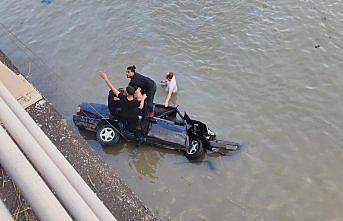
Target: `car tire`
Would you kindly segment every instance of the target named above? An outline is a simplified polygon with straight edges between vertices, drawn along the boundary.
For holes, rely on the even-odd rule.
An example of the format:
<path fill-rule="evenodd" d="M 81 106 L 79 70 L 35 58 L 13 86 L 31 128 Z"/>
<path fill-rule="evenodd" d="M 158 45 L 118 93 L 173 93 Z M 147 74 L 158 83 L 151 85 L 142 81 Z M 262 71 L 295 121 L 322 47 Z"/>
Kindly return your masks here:
<path fill-rule="evenodd" d="M 119 142 L 120 138 L 120 135 L 117 130 L 112 126 L 108 124 L 104 124 L 97 129 L 96 136 L 98 142 L 103 146 L 110 146 L 115 144 Z"/>
<path fill-rule="evenodd" d="M 192 138 L 194 139 L 190 139 L 190 146 L 186 148 L 185 153 L 186 158 L 191 161 L 195 161 L 200 159 L 204 156 L 205 152 L 204 145 L 203 147 L 203 142 L 198 138 Z"/>

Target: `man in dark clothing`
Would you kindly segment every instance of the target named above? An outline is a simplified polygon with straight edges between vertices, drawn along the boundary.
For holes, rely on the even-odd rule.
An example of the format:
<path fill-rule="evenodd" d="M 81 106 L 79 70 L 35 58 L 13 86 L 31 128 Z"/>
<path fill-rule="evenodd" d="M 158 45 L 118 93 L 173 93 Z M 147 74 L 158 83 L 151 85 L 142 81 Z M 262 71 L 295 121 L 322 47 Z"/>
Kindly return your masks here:
<path fill-rule="evenodd" d="M 156 84 L 153 80 L 138 73 L 135 72 L 136 68 L 134 65 L 132 66 L 127 67 L 126 73 L 127 77 L 131 79 L 129 85 L 135 87 L 135 89 L 140 88 L 141 88 L 143 93 L 147 94 L 147 111 L 150 117 L 153 117 L 153 103 L 154 97 L 156 90 Z"/>
<path fill-rule="evenodd" d="M 111 115 L 114 116 L 118 116 L 118 115 L 121 110 L 120 99 L 114 94 L 112 90 L 110 90 L 108 96 L 108 107 Z"/>
<path fill-rule="evenodd" d="M 132 86 L 128 86 L 126 89 L 126 96 L 122 93 L 118 93 L 118 97 L 120 100 L 121 112 L 120 110 L 119 116 L 123 119 L 127 121 L 128 125 L 128 130 L 133 131 L 136 127 L 136 125 L 138 121 L 138 116 L 141 111 L 141 109 L 139 109 L 140 103 L 141 102 L 133 98 L 134 92 L 135 94 L 135 90 Z M 143 103 L 144 105 L 144 100 Z"/>
<path fill-rule="evenodd" d="M 128 130 L 133 131 L 136 127 L 138 120 L 138 116 L 139 112 L 143 109 L 145 100 L 147 96 L 143 94 L 141 101 L 134 99 L 134 95 L 135 91 L 134 87 L 130 86 L 128 86 L 124 92 L 121 92 L 115 88 L 114 87 L 110 82 L 106 74 L 107 73 L 101 72 L 99 74 L 104 80 L 107 85 L 111 90 L 116 97 L 119 98 L 120 102 L 121 111 L 119 112 L 119 116 L 127 123 L 128 129 Z M 109 107 L 110 111 L 111 111 L 110 105 Z M 109 95 L 109 99 L 110 101 L 110 97 Z"/>

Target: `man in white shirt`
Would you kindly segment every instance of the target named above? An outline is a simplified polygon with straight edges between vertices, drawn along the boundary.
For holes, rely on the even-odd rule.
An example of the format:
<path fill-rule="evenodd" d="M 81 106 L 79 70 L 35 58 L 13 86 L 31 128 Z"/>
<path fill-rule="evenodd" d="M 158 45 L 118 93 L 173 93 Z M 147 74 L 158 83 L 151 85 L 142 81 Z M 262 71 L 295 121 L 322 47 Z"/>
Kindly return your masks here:
<path fill-rule="evenodd" d="M 177 93 L 178 88 L 177 87 L 176 79 L 173 73 L 174 72 L 168 72 L 166 76 L 166 80 L 162 80 L 161 83 L 162 85 L 166 85 L 167 96 L 164 102 L 163 103 L 164 106 L 167 107 L 169 103 L 169 101 L 172 97 L 173 94 Z M 175 107 L 176 105 L 176 100 L 172 100 L 172 101 Z"/>

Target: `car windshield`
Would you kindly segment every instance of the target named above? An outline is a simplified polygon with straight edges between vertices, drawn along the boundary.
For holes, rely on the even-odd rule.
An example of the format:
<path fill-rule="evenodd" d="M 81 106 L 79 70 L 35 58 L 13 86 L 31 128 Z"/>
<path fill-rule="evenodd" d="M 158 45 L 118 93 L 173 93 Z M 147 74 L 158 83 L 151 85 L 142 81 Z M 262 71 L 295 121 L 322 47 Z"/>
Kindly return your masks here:
<path fill-rule="evenodd" d="M 183 121 L 183 116 L 179 114 L 181 113 L 177 112 L 176 115 L 176 119 L 174 120 L 179 121 Z"/>
<path fill-rule="evenodd" d="M 154 116 L 158 118 L 174 121 L 174 120 L 176 117 L 176 109 L 171 107 L 165 107 L 161 105 L 156 105 L 155 108 L 155 114 Z"/>

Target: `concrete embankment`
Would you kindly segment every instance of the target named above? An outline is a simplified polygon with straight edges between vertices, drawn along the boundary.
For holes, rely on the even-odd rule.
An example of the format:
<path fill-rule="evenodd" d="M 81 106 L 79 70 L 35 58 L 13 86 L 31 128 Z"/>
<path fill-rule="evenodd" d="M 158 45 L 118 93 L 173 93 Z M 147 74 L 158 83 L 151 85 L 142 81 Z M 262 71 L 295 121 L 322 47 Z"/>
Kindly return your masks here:
<path fill-rule="evenodd" d="M 157 220 L 151 212 L 137 197 L 118 176 L 111 167 L 106 164 L 96 153 L 91 147 L 79 134 L 79 133 L 70 126 L 47 100 L 43 97 L 42 99 L 26 108 L 26 110 L 35 121 L 56 146 L 59 150 L 104 203 L 117 220 Z M 3 201 L 12 214 L 14 218 L 18 219 L 24 215 L 24 220 L 37 220 L 36 215 L 31 211 L 27 202 L 21 197 L 20 192 L 16 187 L 13 181 L 7 176 L 5 171 L 0 167 L 0 196 Z M 12 64 L 5 54 L 0 51 L 0 61 L 5 64 L 16 74 L 21 74 Z"/>

